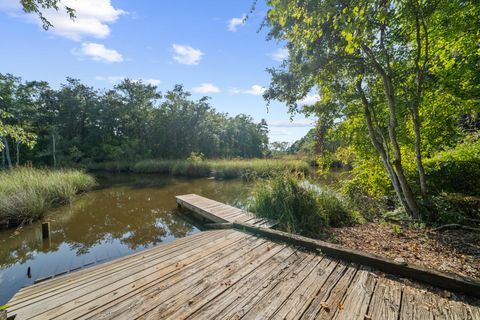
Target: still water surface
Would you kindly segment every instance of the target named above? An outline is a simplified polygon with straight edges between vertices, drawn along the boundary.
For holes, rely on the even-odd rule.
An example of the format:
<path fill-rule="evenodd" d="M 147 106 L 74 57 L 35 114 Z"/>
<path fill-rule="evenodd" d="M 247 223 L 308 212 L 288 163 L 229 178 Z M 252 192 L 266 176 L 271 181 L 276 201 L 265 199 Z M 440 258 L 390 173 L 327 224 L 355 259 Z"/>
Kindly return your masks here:
<path fill-rule="evenodd" d="M 77 197 L 73 203 L 47 214 L 43 220 L 16 230 L 0 231 L 0 305 L 4 304 L 22 287 L 32 283 L 37 279 L 64 272 L 90 264 L 106 261 L 199 232 L 197 228 L 180 216 L 176 209 L 175 196 L 180 194 L 195 193 L 219 201 L 237 206 L 248 198 L 250 184 L 239 180 L 220 181 L 204 179 L 185 179 L 153 175 L 123 174 L 107 175 L 103 174 L 96 176 L 100 186 L 95 190 Z M 42 221 L 51 221 L 51 238 L 45 242 L 41 236 L 41 225 Z M 30 277 L 26 274 L 29 267 L 31 271 Z"/>

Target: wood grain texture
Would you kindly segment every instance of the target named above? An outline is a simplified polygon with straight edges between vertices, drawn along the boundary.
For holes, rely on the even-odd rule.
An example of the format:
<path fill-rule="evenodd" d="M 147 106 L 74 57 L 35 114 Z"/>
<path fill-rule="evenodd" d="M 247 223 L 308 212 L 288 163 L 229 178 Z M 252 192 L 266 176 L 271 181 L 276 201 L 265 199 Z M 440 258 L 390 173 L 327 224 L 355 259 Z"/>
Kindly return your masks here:
<path fill-rule="evenodd" d="M 418 284 L 413 285 L 388 278 L 365 266 L 345 261 L 289 243 L 282 243 L 237 230 L 210 230 L 149 249 L 141 252 L 22 289 L 9 303 L 8 313 L 18 319 L 254 319 L 444 319 L 480 319 L 479 301 L 472 298 L 468 303 L 453 294 L 440 295 L 419 288 Z"/>
<path fill-rule="evenodd" d="M 369 307 L 368 311 L 368 315 L 373 319 L 398 319 L 399 314 L 401 306 L 402 287 L 399 283 L 385 278 L 379 278 L 376 285 Z"/>
<path fill-rule="evenodd" d="M 272 240 L 279 241 L 321 252 L 332 257 L 370 267 L 387 273 L 412 279 L 416 281 L 420 281 L 436 287 L 469 295 L 480 299 L 480 281 L 474 279 L 430 269 L 422 266 L 410 264 L 400 264 L 390 259 L 348 248 L 338 245 L 289 233 L 239 222 L 233 222 L 233 228 Z"/>
<path fill-rule="evenodd" d="M 272 220 L 256 218 L 253 214 L 244 210 L 237 208 L 206 198 L 193 194 L 176 196 L 176 201 L 178 205 L 189 210 L 213 223 L 232 222 L 238 222 L 261 226 L 262 227 L 269 228 L 277 224 Z"/>

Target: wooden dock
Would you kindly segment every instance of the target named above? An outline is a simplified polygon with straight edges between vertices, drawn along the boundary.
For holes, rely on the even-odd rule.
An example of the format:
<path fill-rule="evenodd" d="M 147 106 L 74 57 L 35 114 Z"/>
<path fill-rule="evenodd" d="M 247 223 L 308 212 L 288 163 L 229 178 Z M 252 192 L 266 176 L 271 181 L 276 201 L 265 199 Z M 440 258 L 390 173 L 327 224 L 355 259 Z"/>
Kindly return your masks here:
<path fill-rule="evenodd" d="M 178 205 L 191 211 L 210 222 L 220 223 L 233 222 L 240 222 L 267 228 L 273 227 L 276 223 L 273 220 L 256 218 L 253 214 L 244 210 L 194 194 L 189 194 L 187 195 L 176 196 L 176 201 Z"/>
<path fill-rule="evenodd" d="M 381 273 L 364 265 L 341 260 L 316 250 L 292 244 L 309 242 L 307 238 L 293 238 L 294 242 L 278 240 L 284 233 L 243 223 L 233 223 L 233 229 L 206 231 L 149 249 L 112 261 L 21 289 L 8 303 L 8 315 L 21 319 L 213 319 L 375 319 L 480 319 L 480 301 L 472 297 L 464 297 L 440 290 L 428 289 L 424 285 Z M 251 230 L 260 230 L 264 236 L 252 234 Z M 277 235 L 274 241 L 265 234 Z"/>

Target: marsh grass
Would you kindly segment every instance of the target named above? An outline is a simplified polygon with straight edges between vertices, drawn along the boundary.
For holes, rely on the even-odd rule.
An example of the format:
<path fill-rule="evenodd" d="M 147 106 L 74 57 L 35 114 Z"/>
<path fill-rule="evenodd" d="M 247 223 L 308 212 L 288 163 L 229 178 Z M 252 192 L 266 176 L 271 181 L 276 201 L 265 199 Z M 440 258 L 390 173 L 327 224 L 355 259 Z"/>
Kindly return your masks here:
<path fill-rule="evenodd" d="M 146 159 L 130 165 L 122 164 L 115 165 L 107 162 L 102 168 L 101 163 L 90 169 L 103 169 L 109 171 L 115 171 L 119 168 L 137 173 L 150 173 L 167 174 L 176 176 L 197 177 L 208 177 L 212 176 L 219 179 L 226 179 L 241 178 L 249 180 L 256 178 L 265 178 L 272 177 L 280 173 L 289 172 L 302 172 L 306 173 L 309 169 L 308 163 L 302 160 L 266 159 L 258 159 L 240 160 L 236 159 L 230 160 L 203 160 L 199 161 L 183 160 L 162 160 Z"/>
<path fill-rule="evenodd" d="M 131 171 L 132 167 L 132 163 L 128 161 L 106 161 L 108 162 L 91 163 L 83 164 L 79 165 L 80 168 L 89 169 L 87 170 L 94 171 L 98 171 L 119 172 L 126 172 Z"/>
<path fill-rule="evenodd" d="M 95 185 L 95 179 L 89 175 L 77 170 L 45 170 L 26 168 L 17 168 L 12 170 L 0 172 L 0 220 L 6 220 L 13 224 L 25 221 L 32 221 L 39 218 L 52 207 L 70 202 L 75 195 L 80 192 L 87 191 Z"/>
<path fill-rule="evenodd" d="M 284 229 L 290 232 L 317 237 L 321 235 L 325 227 L 331 226 L 334 227 L 350 225 L 361 222 L 362 219 L 359 213 L 353 209 L 350 203 L 340 195 L 330 190 L 321 189 L 309 183 L 305 183 L 305 179 L 302 174 L 298 175 L 288 174 L 282 174 L 266 180 L 258 180 L 253 190 L 253 200 L 249 209 L 258 216 L 273 219 L 278 221 Z"/>

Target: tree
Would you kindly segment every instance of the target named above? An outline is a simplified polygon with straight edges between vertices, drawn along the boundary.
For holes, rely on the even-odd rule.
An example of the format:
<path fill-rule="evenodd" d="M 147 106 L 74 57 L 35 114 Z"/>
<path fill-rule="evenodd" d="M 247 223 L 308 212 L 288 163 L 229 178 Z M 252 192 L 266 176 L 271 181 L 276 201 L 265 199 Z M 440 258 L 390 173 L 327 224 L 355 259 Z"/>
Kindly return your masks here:
<path fill-rule="evenodd" d="M 78 80 L 70 78 L 57 90 L 53 90 L 46 82 L 30 81 L 22 82 L 20 78 L 9 75 L 0 77 L 0 99 L 1 119 L 0 144 L 9 149 L 2 152 L 2 158 L 7 166 L 13 166 L 10 151 L 17 147 L 17 159 L 28 159 L 45 165 L 64 166 L 112 161 L 133 161 L 150 157 L 174 159 L 186 159 L 192 152 L 204 154 L 208 158 L 237 157 L 247 158 L 264 156 L 268 147 L 268 127 L 264 119 L 256 124 L 250 116 L 240 114 L 234 117 L 214 111 L 207 96 L 195 101 L 190 98 L 190 93 L 179 84 L 163 96 L 154 86 L 137 81 L 126 79 L 111 90 L 101 91 L 85 85 Z M 32 143 L 27 138 L 33 137 L 34 132 L 36 145 L 32 151 L 21 146 Z"/>
<path fill-rule="evenodd" d="M 29 102 L 26 96 L 25 97 L 26 86 L 21 85 L 19 78 L 9 74 L 4 75 L 0 73 L 0 151 L 2 151 L 2 156 L 7 162 L 8 168 L 12 168 L 12 163 L 10 151 L 10 139 L 17 143 L 17 160 L 19 157 L 18 144 L 24 144 L 31 148 L 35 143 L 36 135 L 30 132 L 25 129 L 26 125 L 22 120 L 21 117 L 26 115 L 25 113 L 28 109 Z"/>
<path fill-rule="evenodd" d="M 277 99 L 288 103 L 290 110 L 298 110 L 297 101 L 304 97 L 314 88 L 319 88 L 320 106 L 327 106 L 332 109 L 341 110 L 343 115 L 360 116 L 358 111 L 362 110 L 362 115 L 370 141 L 388 174 L 398 198 L 408 213 L 415 218 L 419 218 L 419 208 L 410 181 L 407 180 L 403 163 L 402 145 L 415 151 L 421 193 L 426 194 L 426 179 L 423 171 L 420 109 L 424 102 L 425 88 L 431 81 L 429 71 L 432 63 L 431 42 L 442 42 L 431 38 L 432 30 L 443 28 L 435 24 L 439 15 L 443 17 L 442 11 L 447 2 L 442 0 L 432 1 L 413 0 L 409 1 L 379 0 L 364 0 L 353 3 L 333 0 L 315 1 L 272 0 L 268 2 L 270 9 L 267 16 L 267 23 L 270 28 L 269 37 L 288 42 L 290 56 L 280 69 L 271 69 L 272 84 L 265 94 L 265 99 Z M 462 1 L 448 1 L 448 7 L 461 11 L 468 10 Z M 413 142 L 406 133 L 406 129 L 411 122 L 413 129 Z M 472 2 L 466 1 L 469 7 Z"/>
<path fill-rule="evenodd" d="M 53 9 L 58 11 L 62 6 L 71 19 L 75 19 L 75 9 L 65 5 L 59 0 L 19 0 L 25 13 L 33 13 L 37 14 L 42 22 L 42 25 L 45 30 L 47 30 L 51 27 L 54 27 L 48 19 L 44 15 L 42 11 L 49 9 Z"/>
<path fill-rule="evenodd" d="M 288 149 L 289 151 L 290 143 L 286 141 L 284 141 L 280 142 L 276 141 L 275 141 L 270 144 L 270 148 L 274 153 L 283 154 L 287 153 Z"/>

